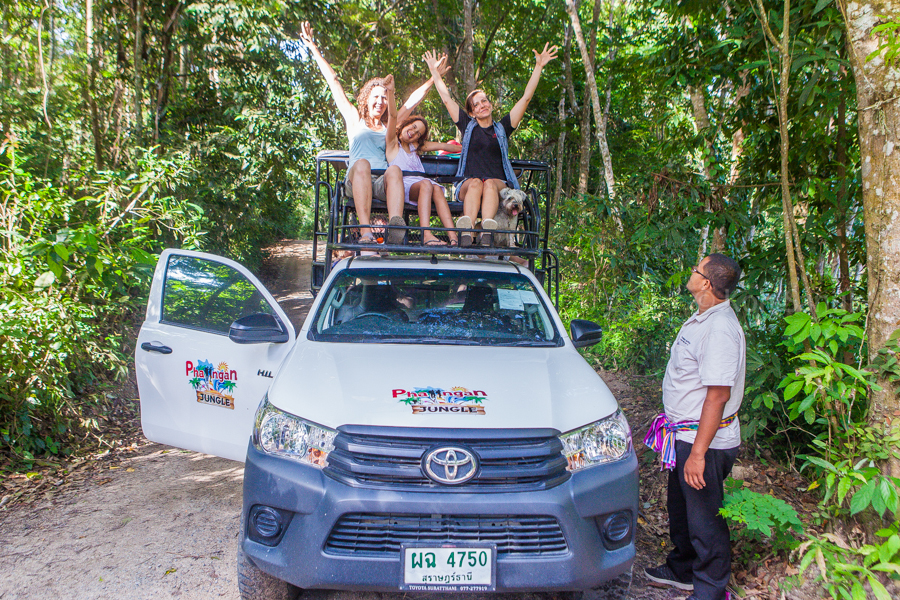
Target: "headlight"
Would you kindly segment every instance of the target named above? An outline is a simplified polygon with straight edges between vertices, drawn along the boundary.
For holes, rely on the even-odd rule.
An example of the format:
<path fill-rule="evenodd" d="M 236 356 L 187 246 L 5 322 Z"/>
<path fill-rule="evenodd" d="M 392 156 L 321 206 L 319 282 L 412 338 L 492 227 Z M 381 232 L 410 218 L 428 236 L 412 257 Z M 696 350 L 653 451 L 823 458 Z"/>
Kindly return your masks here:
<path fill-rule="evenodd" d="M 595 465 L 616 461 L 624 457 L 632 447 L 632 441 L 630 428 L 621 410 L 617 410 L 613 415 L 578 429 L 566 433 L 559 436 L 563 446 L 563 453 L 567 459 L 567 471 L 574 472 Z"/>
<path fill-rule="evenodd" d="M 282 411 L 272 406 L 266 397 L 257 413 L 253 440 L 257 448 L 266 453 L 281 456 L 322 468 L 327 467 L 327 456 L 332 449 L 336 431 L 322 427 Z"/>

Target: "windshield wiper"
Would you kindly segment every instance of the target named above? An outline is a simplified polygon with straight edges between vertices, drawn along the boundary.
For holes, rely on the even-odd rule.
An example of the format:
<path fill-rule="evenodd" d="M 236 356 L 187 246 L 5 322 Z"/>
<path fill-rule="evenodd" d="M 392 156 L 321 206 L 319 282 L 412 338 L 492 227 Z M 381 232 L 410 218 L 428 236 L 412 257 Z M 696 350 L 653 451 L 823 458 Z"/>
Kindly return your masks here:
<path fill-rule="evenodd" d="M 430 344 L 451 345 L 483 345 L 478 341 L 474 340 L 441 338 L 429 337 L 385 337 L 378 340 L 379 342 L 390 343 Z"/>

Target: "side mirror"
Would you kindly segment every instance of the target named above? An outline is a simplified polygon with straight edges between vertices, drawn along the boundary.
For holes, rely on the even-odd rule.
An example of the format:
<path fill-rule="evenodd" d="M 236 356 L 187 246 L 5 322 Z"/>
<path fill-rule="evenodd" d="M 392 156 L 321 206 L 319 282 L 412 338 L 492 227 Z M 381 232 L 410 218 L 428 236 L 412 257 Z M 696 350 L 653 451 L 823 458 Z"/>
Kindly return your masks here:
<path fill-rule="evenodd" d="M 602 329 L 600 325 L 589 320 L 573 319 L 570 324 L 571 339 L 575 348 L 581 348 L 590 346 L 596 344 L 602 340 Z"/>
<path fill-rule="evenodd" d="M 290 340 L 289 335 L 277 317 L 271 314 L 259 313 L 245 316 L 238 319 L 231 324 L 229 335 L 229 339 L 238 344 L 274 343 L 284 343 Z"/>

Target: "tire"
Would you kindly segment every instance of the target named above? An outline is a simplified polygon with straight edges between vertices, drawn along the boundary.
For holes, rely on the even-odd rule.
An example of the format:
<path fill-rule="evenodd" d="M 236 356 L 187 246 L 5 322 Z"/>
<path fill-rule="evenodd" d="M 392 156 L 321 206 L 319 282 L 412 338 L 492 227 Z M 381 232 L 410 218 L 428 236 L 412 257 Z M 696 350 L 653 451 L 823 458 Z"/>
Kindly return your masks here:
<path fill-rule="evenodd" d="M 237 553 L 237 571 L 240 596 L 242 600 L 294 600 L 299 597 L 301 589 L 266 573 L 259 569 L 245 554 L 240 541 Z"/>
<path fill-rule="evenodd" d="M 615 578 L 603 583 L 599 586 L 590 590 L 573 592 L 571 595 L 571 600 L 627 600 L 630 596 L 630 590 L 632 582 L 632 567 L 629 570 Z"/>

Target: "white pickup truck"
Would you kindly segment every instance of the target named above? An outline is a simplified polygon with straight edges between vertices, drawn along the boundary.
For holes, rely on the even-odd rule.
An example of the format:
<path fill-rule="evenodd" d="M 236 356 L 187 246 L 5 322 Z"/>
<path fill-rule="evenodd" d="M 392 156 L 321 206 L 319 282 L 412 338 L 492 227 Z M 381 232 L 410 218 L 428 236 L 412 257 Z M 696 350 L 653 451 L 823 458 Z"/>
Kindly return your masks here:
<path fill-rule="evenodd" d="M 599 341 L 600 327 L 587 321 L 572 321 L 570 335 L 533 272 L 512 262 L 461 258 L 354 256 L 332 265 L 299 333 L 267 290 L 242 265 L 214 255 L 169 249 L 160 256 L 135 354 L 144 433 L 153 441 L 245 462 L 238 568 L 241 597 L 248 600 L 295 598 L 304 589 L 447 592 L 600 591 L 626 598 L 631 578 L 638 499 L 638 467 L 628 424 L 609 389 L 575 349 Z"/>

